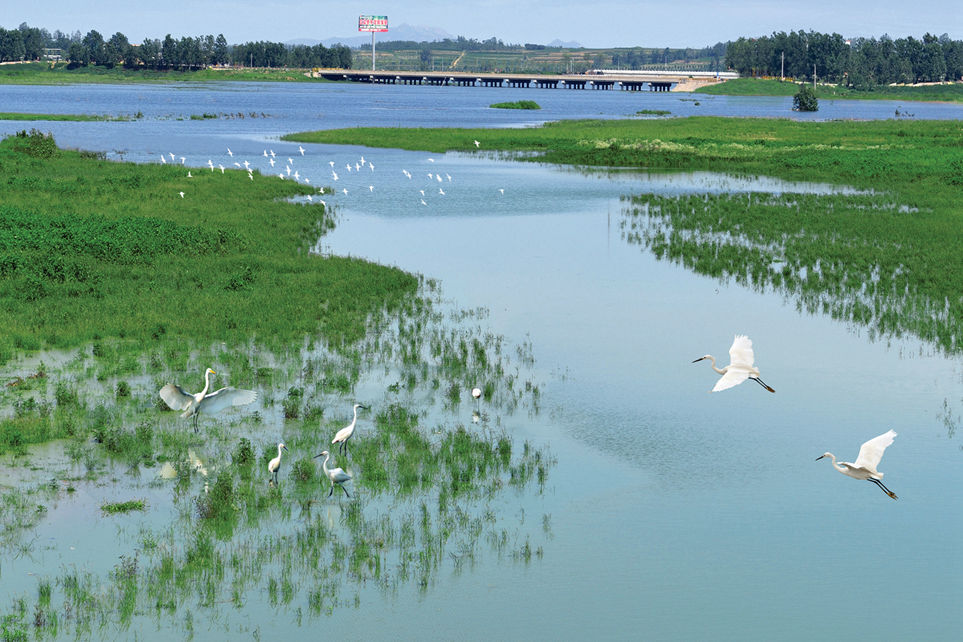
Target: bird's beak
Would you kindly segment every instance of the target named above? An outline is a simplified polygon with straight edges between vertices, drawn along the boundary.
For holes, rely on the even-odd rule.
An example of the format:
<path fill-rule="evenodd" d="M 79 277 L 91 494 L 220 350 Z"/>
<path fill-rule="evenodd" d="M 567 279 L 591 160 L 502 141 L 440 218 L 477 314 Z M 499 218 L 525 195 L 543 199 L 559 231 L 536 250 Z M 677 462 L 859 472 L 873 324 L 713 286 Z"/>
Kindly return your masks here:
<path fill-rule="evenodd" d="M 692 363 L 695 363 L 705 359 L 705 357 L 701 357 L 692 361 Z"/>
<path fill-rule="evenodd" d="M 314 456 L 313 458 L 317 458 L 321 456 L 322 456 L 323 453 L 319 453 L 319 454 Z"/>
<path fill-rule="evenodd" d="M 818 461 L 825 457 L 825 455 L 819 457 L 817 457 L 815 461 Z"/>

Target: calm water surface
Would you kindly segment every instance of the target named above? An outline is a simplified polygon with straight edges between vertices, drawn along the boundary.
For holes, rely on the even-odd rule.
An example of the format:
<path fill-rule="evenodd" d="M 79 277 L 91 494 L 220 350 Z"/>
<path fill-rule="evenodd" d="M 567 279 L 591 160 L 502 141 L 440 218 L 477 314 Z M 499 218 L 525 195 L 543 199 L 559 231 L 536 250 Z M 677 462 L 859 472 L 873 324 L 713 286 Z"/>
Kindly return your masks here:
<path fill-rule="evenodd" d="M 871 340 L 864 329 L 797 312 L 791 300 L 703 277 L 657 260 L 620 236 L 621 194 L 719 191 L 821 191 L 829 187 L 705 174 L 589 173 L 475 155 L 439 155 L 355 147 L 307 145 L 303 158 L 277 136 L 297 130 L 362 125 L 522 126 L 562 117 L 622 117 L 643 109 L 669 109 L 673 115 L 704 114 L 793 117 L 788 100 L 607 92 L 446 88 L 240 84 L 236 85 L 0 87 L 0 111 L 84 113 L 144 113 L 145 119 L 128 123 L 27 123 L 53 132 L 61 145 L 106 151 L 112 156 L 151 163 L 170 151 L 194 167 L 246 159 L 265 174 L 272 172 L 262 151 L 272 148 L 315 185 L 349 190 L 321 197 L 338 208 L 339 226 L 320 241 L 316 251 L 361 256 L 440 279 L 446 297 L 465 307 L 487 306 L 491 328 L 517 343 L 531 342 L 542 387 L 542 412 L 531 417 L 519 412 L 504 421 L 516 439 L 548 444 L 558 459 L 544 497 L 527 499 L 531 518 L 550 513 L 552 530 L 543 559 L 529 564 L 489 561 L 462 573 L 442 574 L 425 595 L 403 591 L 395 597 L 368 596 L 358 609 L 341 609 L 308 625 L 347 638 L 435 636 L 449 638 L 660 638 L 805 639 L 869 634 L 884 639 L 956 639 L 956 605 L 963 592 L 963 556 L 954 539 L 963 528 L 963 444 L 951 428 L 963 405 L 963 365 L 911 340 Z M 815 459 L 827 449 L 852 462 L 862 442 L 891 428 L 899 435 L 880 465 L 899 501 L 894 503 L 870 485 L 846 478 Z M 764 379 L 778 391 L 774 396 L 750 382 L 720 394 L 707 394 L 718 375 L 693 359 L 711 352 L 723 361 L 735 333 L 750 335 Z M 211 635 L 246 625 L 303 635 L 286 612 L 252 604 L 226 624 L 211 623 Z M 888 118 L 901 103 L 823 101 L 815 118 Z M 534 115 L 486 108 L 491 102 L 535 98 L 544 108 Z M 963 107 L 913 103 L 915 117 L 959 119 Z M 191 113 L 246 113 L 245 118 L 190 121 Z M 363 154 L 376 170 L 347 171 Z M 24 123 L 0 123 L 2 134 L 24 128 Z M 3 581 L 22 568 L 5 563 Z"/>

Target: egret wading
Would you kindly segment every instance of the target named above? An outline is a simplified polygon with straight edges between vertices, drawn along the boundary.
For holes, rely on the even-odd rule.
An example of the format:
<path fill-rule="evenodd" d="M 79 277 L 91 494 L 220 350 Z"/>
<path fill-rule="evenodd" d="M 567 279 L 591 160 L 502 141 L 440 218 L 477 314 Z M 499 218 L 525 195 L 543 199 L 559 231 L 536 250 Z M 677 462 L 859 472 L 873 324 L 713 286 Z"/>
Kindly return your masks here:
<path fill-rule="evenodd" d="M 281 462 L 281 455 L 282 451 L 288 451 L 288 450 L 283 442 L 278 444 L 278 455 L 268 463 L 268 468 L 269 474 L 273 475 L 273 480 L 276 485 L 278 480 L 277 478 Z"/>
<path fill-rule="evenodd" d="M 843 462 L 837 463 L 836 458 L 832 453 L 826 452 L 815 460 L 817 461 L 828 456 L 834 468 L 843 474 L 856 479 L 869 481 L 875 484 L 886 494 L 894 500 L 899 498 L 883 484 L 881 479 L 884 475 L 876 469 L 886 448 L 892 444 L 897 433 L 893 430 L 889 431 L 865 442 L 861 446 L 855 463 Z"/>
<path fill-rule="evenodd" d="M 353 434 L 356 425 L 359 409 L 368 409 L 368 407 L 361 404 L 355 403 L 353 409 L 354 413 L 351 423 L 337 432 L 331 443 L 334 444 L 339 444 L 339 452 L 347 456 L 347 443 Z"/>
<path fill-rule="evenodd" d="M 336 484 L 343 490 L 346 496 L 351 498 L 343 484 L 352 478 L 341 467 L 329 469 L 327 464 L 331 454 L 327 451 L 323 451 L 313 458 L 324 456 L 325 458 L 322 464 L 323 471 L 329 479 L 331 483 L 331 488 L 328 497 L 331 497 Z"/>
<path fill-rule="evenodd" d="M 723 368 L 718 368 L 714 357 L 708 354 L 692 361 L 694 363 L 707 359 L 711 360 L 711 366 L 718 373 L 722 375 L 710 392 L 722 391 L 744 382 L 747 378 L 755 381 L 767 390 L 774 393 L 776 391 L 761 380 L 759 370 L 754 365 L 754 356 L 751 339 L 744 335 L 736 335 L 733 343 L 729 350 L 731 363 Z"/>
<path fill-rule="evenodd" d="M 201 392 L 194 394 L 188 393 L 177 384 L 167 383 L 159 392 L 160 396 L 172 410 L 183 410 L 182 418 L 193 417 L 194 432 L 198 431 L 197 423 L 199 414 L 213 415 L 228 407 L 248 405 L 257 399 L 257 391 L 227 387 L 208 393 L 210 386 L 210 375 L 217 373 L 212 369 L 208 367 L 205 373 L 205 386 Z"/>

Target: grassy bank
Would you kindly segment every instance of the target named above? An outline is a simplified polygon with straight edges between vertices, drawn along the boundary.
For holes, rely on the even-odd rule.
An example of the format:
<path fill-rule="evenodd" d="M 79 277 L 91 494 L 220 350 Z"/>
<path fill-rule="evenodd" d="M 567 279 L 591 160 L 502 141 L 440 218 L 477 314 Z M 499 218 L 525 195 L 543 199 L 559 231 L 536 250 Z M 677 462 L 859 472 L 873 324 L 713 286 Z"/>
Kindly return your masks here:
<path fill-rule="evenodd" d="M 317 333 L 333 343 L 351 342 L 364 335 L 367 319 L 385 307 L 391 309 L 418 289 L 417 277 L 359 260 L 309 255 L 308 248 L 332 221 L 321 205 L 302 206 L 284 202 L 285 197 L 316 191 L 310 187 L 257 174 L 252 182 L 244 171 L 214 172 L 195 170 L 191 179 L 180 166 L 120 164 L 57 148 L 49 135 L 23 133 L 0 142 L 0 165 L 8 179 L 0 185 L 0 319 L 6 331 L 0 341 L 0 361 L 7 361 L 16 349 L 32 350 L 76 347 L 107 336 L 148 344 L 167 334 L 193 341 L 224 341 L 236 345 L 254 337 L 268 345 L 286 345 Z"/>
<path fill-rule="evenodd" d="M 599 166 L 734 172 L 858 187 L 873 194 L 851 196 L 782 197 L 776 202 L 756 198 L 712 206 L 689 219 L 684 202 L 678 208 L 640 194 L 630 208 L 667 216 L 670 225 L 697 231 L 702 241 L 680 249 L 683 236 L 667 237 L 674 247 L 660 249 L 659 256 L 706 255 L 701 271 L 795 294 L 795 280 L 806 278 L 804 289 L 829 294 L 839 305 L 830 307 L 818 297 L 803 305 L 890 333 L 911 332 L 949 351 L 963 348 L 963 266 L 957 251 L 963 244 L 963 224 L 957 200 L 963 180 L 963 127 L 960 123 L 893 121 L 808 123 L 771 119 L 688 118 L 663 121 L 566 121 L 529 129 L 496 130 L 474 129 L 421 130 L 413 129 L 358 129 L 304 133 L 286 137 L 293 140 L 421 149 L 434 152 L 473 150 L 476 138 L 484 150 L 537 151 L 548 162 Z M 645 232 L 635 229 L 632 238 L 646 239 Z M 722 246 L 709 247 L 720 239 L 728 239 Z M 874 291 L 866 300 L 866 287 Z"/>
<path fill-rule="evenodd" d="M 0 65 L 0 84 L 70 84 L 95 83 L 114 84 L 151 82 L 208 81 L 307 82 L 329 82 L 306 76 L 307 69 L 253 69 L 249 68 L 205 69 L 189 71 L 143 69 L 131 70 L 120 67 L 109 68 L 93 66 L 69 69 L 66 63 L 51 64 L 45 63 L 28 63 L 20 65 Z"/>
<path fill-rule="evenodd" d="M 905 101 L 963 102 L 963 83 L 952 83 L 939 85 L 895 86 L 884 86 L 869 90 L 856 90 L 834 85 L 817 84 L 815 90 L 818 99 L 898 100 Z M 771 79 L 739 78 L 697 89 L 695 93 L 702 93 L 716 95 L 766 96 L 793 96 L 798 90 L 798 83 Z"/>

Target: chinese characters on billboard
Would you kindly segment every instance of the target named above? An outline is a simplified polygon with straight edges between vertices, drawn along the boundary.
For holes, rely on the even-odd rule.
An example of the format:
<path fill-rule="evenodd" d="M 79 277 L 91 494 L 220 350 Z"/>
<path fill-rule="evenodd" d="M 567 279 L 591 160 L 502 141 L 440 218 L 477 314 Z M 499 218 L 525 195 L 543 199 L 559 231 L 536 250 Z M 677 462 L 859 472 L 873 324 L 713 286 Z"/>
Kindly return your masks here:
<path fill-rule="evenodd" d="M 388 32 L 388 20 L 387 16 L 361 15 L 359 18 L 359 32 Z"/>

